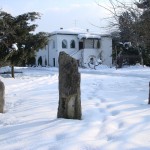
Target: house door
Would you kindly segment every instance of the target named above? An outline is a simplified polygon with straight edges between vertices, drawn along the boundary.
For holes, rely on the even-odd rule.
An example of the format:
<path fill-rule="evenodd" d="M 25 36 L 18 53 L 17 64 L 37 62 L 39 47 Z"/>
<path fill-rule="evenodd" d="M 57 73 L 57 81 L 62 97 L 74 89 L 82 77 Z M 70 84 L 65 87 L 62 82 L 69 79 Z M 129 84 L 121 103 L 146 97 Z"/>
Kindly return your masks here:
<path fill-rule="evenodd" d="M 83 42 L 81 40 L 79 43 L 79 50 L 82 49 L 83 49 Z"/>
<path fill-rule="evenodd" d="M 53 58 L 53 65 L 55 68 L 55 58 Z"/>
<path fill-rule="evenodd" d="M 38 59 L 38 65 L 42 66 L 42 58 L 41 55 Z"/>

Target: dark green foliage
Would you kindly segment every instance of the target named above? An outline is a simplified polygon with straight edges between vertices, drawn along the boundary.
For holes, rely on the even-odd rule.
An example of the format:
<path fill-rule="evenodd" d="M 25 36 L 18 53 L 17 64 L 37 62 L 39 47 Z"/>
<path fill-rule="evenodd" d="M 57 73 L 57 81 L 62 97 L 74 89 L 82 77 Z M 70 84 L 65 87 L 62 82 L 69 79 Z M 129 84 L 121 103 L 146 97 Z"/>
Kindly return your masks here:
<path fill-rule="evenodd" d="M 32 57 L 27 60 L 27 65 L 35 66 L 36 61 L 35 57 Z"/>
<path fill-rule="evenodd" d="M 37 26 L 36 24 L 30 24 L 37 19 L 40 19 L 40 14 L 36 12 L 31 12 L 27 13 L 14 17 L 6 12 L 2 11 L 0 11 L 0 62 L 6 62 L 6 63 L 10 62 L 10 64 L 19 65 L 24 65 L 29 63 L 30 62 L 29 60 L 33 58 L 35 54 L 36 53 L 34 52 L 40 48 L 44 48 L 48 41 L 48 38 L 49 34 L 44 32 L 40 32 L 36 34 L 33 34 Z M 16 43 L 18 50 L 15 49 L 11 46 Z"/>
<path fill-rule="evenodd" d="M 143 53 L 142 52 L 144 59 L 144 64 L 150 66 L 150 0 L 141 0 L 140 3 L 136 3 L 137 6 L 141 9 L 143 9 L 142 15 L 140 17 L 140 23 L 143 28 L 142 29 L 141 35 L 143 39 L 142 51 Z"/>
<path fill-rule="evenodd" d="M 149 8 L 150 8 L 150 0 L 140 0 L 140 3 L 136 3 L 137 6 L 142 9 Z"/>
<path fill-rule="evenodd" d="M 150 66 L 150 48 L 148 49 L 144 49 L 142 54 L 144 59 L 144 64 L 148 66 Z"/>
<path fill-rule="evenodd" d="M 150 66 L 150 0 L 142 0 L 138 3 L 135 3 L 139 9 L 143 9 L 143 11 L 136 11 L 135 9 L 131 7 L 126 9 L 126 11 L 121 13 L 118 17 L 119 32 L 114 33 L 112 34 L 113 40 L 113 57 L 115 61 L 117 58 L 116 54 L 121 54 L 122 57 L 123 55 L 123 60 L 128 60 L 126 61 L 130 64 L 136 64 L 134 63 L 139 62 L 142 64 Z M 125 47 L 125 44 L 123 47 L 119 45 L 119 42 L 125 43 L 126 42 L 131 42 L 132 46 L 128 48 Z"/>
<path fill-rule="evenodd" d="M 112 35 L 112 46 L 113 50 L 112 54 L 113 62 L 117 64 L 120 69 L 124 63 L 125 64 L 132 65 L 137 63 L 138 61 L 139 63 L 139 54 L 138 50 L 134 47 L 130 45 L 130 46 L 127 44 L 124 43 L 129 41 L 125 40 L 126 36 L 124 37 L 120 36 L 123 35 L 119 32 L 114 32 L 110 35 Z"/>
<path fill-rule="evenodd" d="M 119 23 L 120 35 L 122 42 L 125 42 L 130 41 L 131 35 L 132 34 L 133 34 L 131 29 L 133 24 L 132 18 L 130 14 L 128 13 L 130 12 L 125 11 L 127 12 L 123 12 L 122 14 L 119 18 Z"/>

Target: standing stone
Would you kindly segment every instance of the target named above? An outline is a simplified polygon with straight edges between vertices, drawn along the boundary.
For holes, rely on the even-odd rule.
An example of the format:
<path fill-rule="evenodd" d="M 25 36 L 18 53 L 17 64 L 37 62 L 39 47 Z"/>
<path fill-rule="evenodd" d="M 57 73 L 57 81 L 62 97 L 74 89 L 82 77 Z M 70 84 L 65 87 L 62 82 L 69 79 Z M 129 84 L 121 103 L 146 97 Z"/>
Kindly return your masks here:
<path fill-rule="evenodd" d="M 149 84 L 149 99 L 148 104 L 150 104 L 150 81 Z"/>
<path fill-rule="evenodd" d="M 4 100 L 5 88 L 4 84 L 0 79 L 0 113 L 3 113 L 4 111 Z"/>
<path fill-rule="evenodd" d="M 59 103 L 57 116 L 58 118 L 77 119 L 81 119 L 81 107 L 80 82 L 80 74 L 78 71 L 78 65 L 77 60 L 74 59 L 64 52 L 60 52 L 59 55 Z"/>

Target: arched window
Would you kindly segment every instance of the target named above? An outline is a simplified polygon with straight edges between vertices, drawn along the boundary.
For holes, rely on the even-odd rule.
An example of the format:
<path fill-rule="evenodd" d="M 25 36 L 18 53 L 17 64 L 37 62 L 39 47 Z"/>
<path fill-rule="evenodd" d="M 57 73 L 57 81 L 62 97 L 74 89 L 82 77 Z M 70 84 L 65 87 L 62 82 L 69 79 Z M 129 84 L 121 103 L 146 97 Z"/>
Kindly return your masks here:
<path fill-rule="evenodd" d="M 38 59 L 38 65 L 42 66 L 42 58 L 41 55 Z"/>
<path fill-rule="evenodd" d="M 64 40 L 62 42 L 62 48 L 67 48 L 67 42 L 68 41 Z"/>
<path fill-rule="evenodd" d="M 73 40 L 71 40 L 70 44 L 70 48 L 75 48 L 75 41 Z"/>

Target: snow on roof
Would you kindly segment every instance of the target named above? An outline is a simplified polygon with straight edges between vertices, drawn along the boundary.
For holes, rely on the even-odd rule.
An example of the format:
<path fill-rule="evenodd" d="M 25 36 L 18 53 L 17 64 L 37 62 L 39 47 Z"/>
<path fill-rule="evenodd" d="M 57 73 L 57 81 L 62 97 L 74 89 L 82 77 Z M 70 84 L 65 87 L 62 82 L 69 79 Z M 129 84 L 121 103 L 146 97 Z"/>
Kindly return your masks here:
<path fill-rule="evenodd" d="M 100 35 L 92 34 L 86 33 L 88 34 L 78 34 L 78 38 L 80 39 L 85 38 L 86 39 L 90 38 L 95 39 L 101 39 L 101 36 Z"/>
<path fill-rule="evenodd" d="M 84 33 L 88 32 L 83 29 L 78 28 L 74 28 L 66 29 L 60 28 L 60 29 L 53 32 L 50 34 L 56 34 L 60 33 L 65 34 L 74 34 Z"/>
<path fill-rule="evenodd" d="M 100 39 L 102 35 L 103 36 L 110 36 L 110 34 L 103 34 L 91 32 L 87 29 L 87 30 L 79 28 L 75 28 L 67 29 L 60 28 L 60 29 L 50 33 L 50 35 L 61 34 L 74 34 L 80 36 L 78 38 L 84 37 L 85 38 L 96 38 Z"/>

